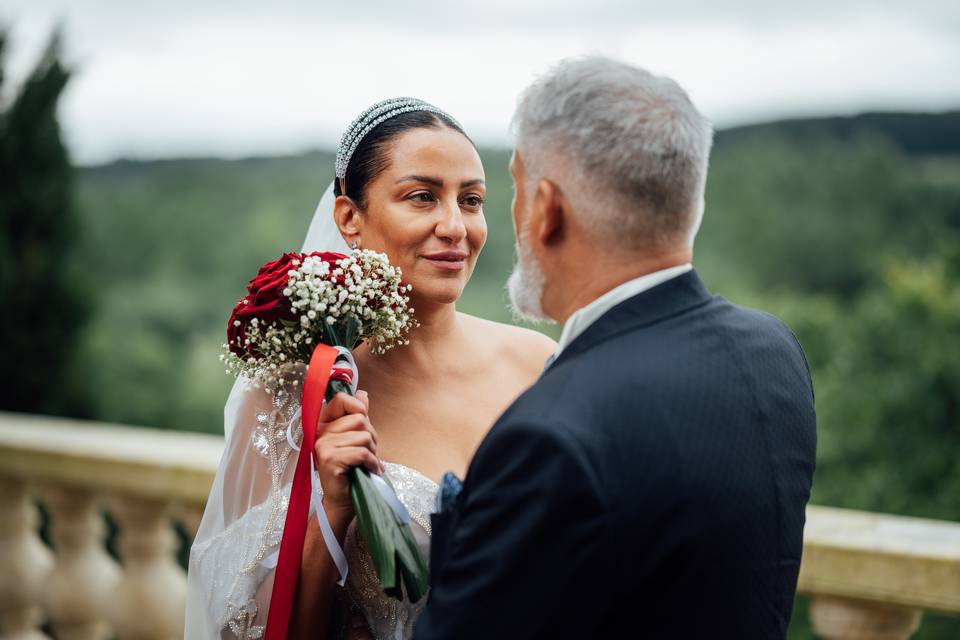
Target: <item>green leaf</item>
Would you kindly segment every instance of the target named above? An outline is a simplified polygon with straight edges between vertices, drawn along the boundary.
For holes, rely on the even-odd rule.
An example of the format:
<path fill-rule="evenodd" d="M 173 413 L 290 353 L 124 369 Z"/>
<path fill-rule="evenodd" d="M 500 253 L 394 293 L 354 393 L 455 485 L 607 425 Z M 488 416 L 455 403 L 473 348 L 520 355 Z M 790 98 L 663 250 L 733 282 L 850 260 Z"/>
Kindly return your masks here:
<path fill-rule="evenodd" d="M 360 324 L 357 318 L 352 313 L 345 319 L 344 344 L 347 348 L 354 348 L 357 339 L 359 327 Z"/>
<path fill-rule="evenodd" d="M 325 393 L 325 399 L 328 403 L 337 393 L 342 392 L 347 394 L 353 396 L 352 390 L 348 384 L 339 380 L 331 380 L 329 383 Z"/>
<path fill-rule="evenodd" d="M 418 602 L 426 592 L 428 585 L 428 569 L 409 524 L 404 523 L 378 492 L 365 468 L 356 467 L 350 470 L 351 496 L 354 504 L 358 529 L 365 542 L 378 574 L 381 587 L 386 594 L 399 600 L 403 598 L 404 593 L 411 602 Z"/>
<path fill-rule="evenodd" d="M 334 346 L 345 346 L 338 335 L 335 324 L 329 324 L 324 319 L 323 324 L 324 330 L 329 340 L 329 345 Z"/>

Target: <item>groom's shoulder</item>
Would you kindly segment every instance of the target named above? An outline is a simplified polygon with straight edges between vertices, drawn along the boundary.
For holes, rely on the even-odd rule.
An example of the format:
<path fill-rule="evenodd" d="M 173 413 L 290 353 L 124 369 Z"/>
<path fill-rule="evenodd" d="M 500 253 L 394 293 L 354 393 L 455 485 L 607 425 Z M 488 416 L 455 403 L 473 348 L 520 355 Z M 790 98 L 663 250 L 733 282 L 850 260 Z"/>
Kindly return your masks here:
<path fill-rule="evenodd" d="M 779 318 L 765 311 L 734 304 L 721 296 L 713 296 L 709 303 L 687 313 L 656 323 L 619 332 L 565 357 L 561 356 L 519 400 L 514 408 L 518 413 L 538 414 L 551 424 L 566 416 L 597 412 L 597 407 L 628 405 L 635 411 L 652 410 L 686 392 L 692 384 L 702 386 L 728 381 L 730 370 L 751 365 L 755 361 L 806 363 L 802 348 L 793 331 Z"/>
<path fill-rule="evenodd" d="M 782 319 L 767 311 L 750 307 L 735 305 L 724 300 L 729 311 L 727 323 L 730 333 L 736 338 L 740 339 L 744 345 L 749 345 L 758 340 L 763 341 L 801 358 L 806 365 L 806 357 L 797 335 Z"/>
<path fill-rule="evenodd" d="M 794 337 L 793 333 L 784 321 L 772 313 L 761 309 L 735 304 L 731 302 L 722 296 L 715 296 L 721 304 L 722 308 L 726 309 L 729 316 L 732 320 L 758 327 L 762 327 L 783 337 Z"/>

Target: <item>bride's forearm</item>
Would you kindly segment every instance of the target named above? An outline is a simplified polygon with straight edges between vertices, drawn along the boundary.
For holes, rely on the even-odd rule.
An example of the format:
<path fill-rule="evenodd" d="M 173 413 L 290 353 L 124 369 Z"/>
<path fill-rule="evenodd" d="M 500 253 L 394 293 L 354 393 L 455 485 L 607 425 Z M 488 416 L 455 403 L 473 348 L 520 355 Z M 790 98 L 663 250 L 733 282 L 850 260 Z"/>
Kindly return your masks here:
<path fill-rule="evenodd" d="M 307 529 L 296 596 L 290 624 L 289 637 L 293 639 L 310 639 L 325 638 L 332 611 L 333 596 L 339 573 L 326 547 L 316 518 L 311 516 Z M 330 509 L 324 506 L 333 531 L 342 546 L 347 529 L 353 517 L 353 512 Z"/>

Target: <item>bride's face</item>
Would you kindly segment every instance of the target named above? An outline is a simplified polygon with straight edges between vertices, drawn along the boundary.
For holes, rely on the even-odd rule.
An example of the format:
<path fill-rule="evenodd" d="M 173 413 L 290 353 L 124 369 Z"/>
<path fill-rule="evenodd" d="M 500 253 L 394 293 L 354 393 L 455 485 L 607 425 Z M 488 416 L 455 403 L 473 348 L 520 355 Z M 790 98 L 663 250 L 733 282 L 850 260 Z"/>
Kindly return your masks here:
<path fill-rule="evenodd" d="M 414 306 L 425 303 L 451 303 L 458 299 L 471 275 L 488 233 L 482 207 L 485 191 L 483 166 L 475 147 L 460 133 L 448 128 L 417 128 L 396 137 L 388 151 L 389 166 L 367 185 L 365 196 L 367 207 L 356 219 L 360 247 L 386 253 L 392 264 L 401 268 L 406 282 L 413 285 L 412 295 Z"/>

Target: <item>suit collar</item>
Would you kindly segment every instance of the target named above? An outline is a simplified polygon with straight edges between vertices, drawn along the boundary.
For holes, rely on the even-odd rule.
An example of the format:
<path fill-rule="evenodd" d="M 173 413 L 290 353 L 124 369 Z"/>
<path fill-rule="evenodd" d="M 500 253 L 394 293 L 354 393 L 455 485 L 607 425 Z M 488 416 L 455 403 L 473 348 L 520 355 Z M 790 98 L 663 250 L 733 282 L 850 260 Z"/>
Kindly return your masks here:
<path fill-rule="evenodd" d="M 592 324 L 610 310 L 619 304 L 640 293 L 678 276 L 692 269 L 692 265 L 687 263 L 659 270 L 627 281 L 617 286 L 571 314 L 565 323 L 558 343 L 557 356 Z"/>
<path fill-rule="evenodd" d="M 631 297 L 610 309 L 567 346 L 550 366 L 551 367 L 590 348 L 606 339 L 622 332 L 652 324 L 670 316 L 678 314 L 707 302 L 712 296 L 694 269 Z"/>

